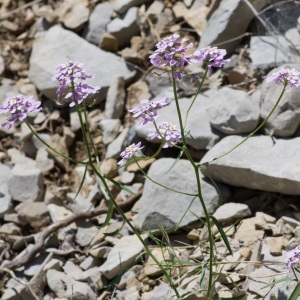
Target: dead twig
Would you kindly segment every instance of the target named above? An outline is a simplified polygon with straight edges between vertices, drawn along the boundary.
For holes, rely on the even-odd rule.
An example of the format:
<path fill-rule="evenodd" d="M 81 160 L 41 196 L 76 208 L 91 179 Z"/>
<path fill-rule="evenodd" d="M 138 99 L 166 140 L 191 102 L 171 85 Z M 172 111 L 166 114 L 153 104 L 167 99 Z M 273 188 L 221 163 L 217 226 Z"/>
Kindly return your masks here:
<path fill-rule="evenodd" d="M 10 262 L 9 262 L 2 267 L 7 268 L 5 269 L 13 270 L 20 267 L 25 265 L 29 262 L 41 251 L 44 246 L 44 243 L 47 237 L 58 230 L 67 226 L 76 221 L 84 219 L 90 219 L 104 213 L 108 212 L 108 208 L 99 208 L 94 210 L 75 214 L 63 220 L 51 225 L 39 234 L 36 243 L 32 249 L 27 253 L 23 256 L 19 258 L 16 258 Z M 126 202 L 119 204 L 120 209 L 125 209 L 130 206 L 141 196 L 143 189 L 140 189 L 136 194 L 129 197 Z"/>

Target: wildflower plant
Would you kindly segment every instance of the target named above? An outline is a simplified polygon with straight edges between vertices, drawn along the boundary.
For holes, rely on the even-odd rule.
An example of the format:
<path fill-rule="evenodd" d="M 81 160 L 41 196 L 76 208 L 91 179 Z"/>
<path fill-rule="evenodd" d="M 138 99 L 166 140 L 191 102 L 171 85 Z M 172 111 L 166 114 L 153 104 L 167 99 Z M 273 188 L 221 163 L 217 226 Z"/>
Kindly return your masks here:
<path fill-rule="evenodd" d="M 187 132 L 186 127 L 188 116 L 201 89 L 206 76 L 216 68 L 221 67 L 230 60 L 225 58 L 227 50 L 214 47 L 208 47 L 192 52 L 193 44 L 188 42 L 186 38 L 181 39 L 177 33 L 157 43 L 155 51 L 150 56 L 151 63 L 157 67 L 168 68 L 171 73 L 174 96 L 178 119 L 177 124 L 173 124 L 166 120 L 161 120 L 157 125 L 158 110 L 166 106 L 173 100 L 163 96 L 159 101 L 151 101 L 147 99 L 141 100 L 141 106 L 128 110 L 135 118 L 140 117 L 141 121 L 140 125 L 153 124 L 151 131 L 148 135 L 149 139 L 159 139 L 161 143 L 159 149 L 152 157 L 156 156 L 162 148 L 175 147 L 180 149 L 180 156 L 184 154 L 190 162 L 194 170 L 195 175 L 193 179 L 197 187 L 197 192 L 194 196 L 194 201 L 200 201 L 205 217 L 203 221 L 208 230 L 209 258 L 203 263 L 202 268 L 203 280 L 206 269 L 208 273 L 208 282 L 206 291 L 206 299 L 212 299 L 212 293 L 213 287 L 218 277 L 213 271 L 215 260 L 214 246 L 215 240 L 212 230 L 212 224 L 216 225 L 225 244 L 230 254 L 232 253 L 227 237 L 217 219 L 208 212 L 202 195 L 199 171 L 204 166 L 194 161 L 186 143 Z M 99 178 L 100 184 L 105 193 L 108 203 L 108 213 L 102 226 L 106 226 L 112 218 L 112 214 L 114 209 L 118 212 L 143 245 L 147 253 L 160 268 L 168 281 L 175 294 L 177 299 L 183 299 L 179 293 L 176 283 L 172 279 L 168 265 L 160 261 L 155 257 L 144 239 L 117 203 L 107 184 L 109 180 L 120 188 L 132 193 L 122 185 L 111 179 L 109 175 L 102 175 L 100 167 L 100 161 L 96 147 L 91 136 L 85 102 L 88 97 L 93 96 L 100 90 L 99 86 L 93 87 L 86 82 L 94 76 L 81 63 L 70 61 L 57 66 L 58 73 L 51 79 L 59 83 L 57 91 L 57 103 L 62 104 L 67 103 L 71 106 L 75 106 L 78 113 L 83 139 L 88 156 L 87 161 L 78 161 L 59 152 L 46 143 L 35 131 L 26 118 L 30 112 L 37 112 L 41 110 L 41 102 L 34 100 L 32 96 L 19 95 L 14 97 L 7 98 L 0 107 L 0 114 L 10 112 L 11 116 L 1 126 L 11 127 L 16 121 L 25 121 L 34 135 L 54 152 L 71 161 L 85 167 L 85 173 L 88 168 Z M 206 63 L 206 68 L 196 93 L 184 117 L 181 112 L 177 92 L 177 80 L 181 79 L 183 67 L 187 64 L 193 64 L 200 62 Z M 299 72 L 293 69 L 282 69 L 267 78 L 267 81 L 277 84 L 283 84 L 283 89 L 275 105 L 265 120 L 240 143 L 229 151 L 214 159 L 214 161 L 234 150 L 262 128 L 276 108 L 282 97 L 287 87 L 294 88 L 300 86 Z M 118 163 L 118 169 L 140 160 L 149 158 L 139 154 L 144 148 L 141 142 L 127 146 L 121 154 L 121 158 Z M 300 252 L 299 247 L 287 255 L 287 267 L 290 272 L 299 266 Z M 174 191 L 184 195 L 185 191 Z M 82 184 L 85 179 L 85 174 L 82 178 Z M 80 184 L 77 195 L 82 185 Z"/>

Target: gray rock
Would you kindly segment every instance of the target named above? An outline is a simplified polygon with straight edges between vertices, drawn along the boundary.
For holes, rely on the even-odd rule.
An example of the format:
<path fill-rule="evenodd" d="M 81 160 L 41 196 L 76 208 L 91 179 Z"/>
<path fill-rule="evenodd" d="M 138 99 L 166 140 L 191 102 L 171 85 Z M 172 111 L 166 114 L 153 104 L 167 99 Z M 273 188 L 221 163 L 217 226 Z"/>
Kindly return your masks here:
<path fill-rule="evenodd" d="M 147 0 L 116 0 L 114 4 L 114 11 L 115 11 L 120 14 L 125 13 L 128 9 L 133 7 L 134 6 L 139 6 L 147 2 Z"/>
<path fill-rule="evenodd" d="M 12 205 L 12 200 L 9 191 L 7 183 L 11 172 L 11 169 L 7 166 L 0 163 L 0 179 L 1 177 L 0 186 L 0 204 L 1 202 L 0 209 L 0 218 L 2 218 L 10 209 Z"/>
<path fill-rule="evenodd" d="M 23 202 L 16 206 L 15 209 L 19 216 L 20 217 L 25 220 L 34 228 L 39 228 L 48 225 L 50 222 L 50 218 L 46 204 L 43 202 Z"/>
<path fill-rule="evenodd" d="M 209 90 L 205 93 L 210 99 L 206 103 L 206 107 L 210 123 L 216 129 L 226 134 L 231 134 L 248 133 L 255 129 L 260 119 L 260 112 L 259 107 L 244 91 L 236 90 L 226 87 L 216 90 Z"/>
<path fill-rule="evenodd" d="M 282 194 L 300 195 L 300 184 L 299 180 L 300 176 L 300 168 L 299 163 L 300 159 L 300 155 L 297 150 L 300 145 L 300 138 L 286 140 L 282 139 L 273 139 L 268 136 L 253 136 L 235 150 L 220 159 L 213 161 L 212 160 L 230 150 L 242 141 L 244 137 L 238 136 L 228 136 L 221 141 L 206 154 L 201 160 L 201 164 L 209 162 L 203 170 L 203 172 L 215 180 L 234 186 L 239 186 L 266 191 L 284 193 Z"/>
<path fill-rule="evenodd" d="M 36 160 L 36 167 L 42 171 L 44 175 L 46 173 L 47 173 L 53 169 L 54 167 L 54 160 L 50 158 L 50 156 L 48 152 L 47 152 L 45 148 L 41 148 L 37 151 Z"/>
<path fill-rule="evenodd" d="M 111 86 L 109 87 L 106 99 L 105 108 L 105 114 L 108 119 L 120 119 L 124 112 L 125 98 L 126 94 L 125 89 L 125 82 L 123 77 L 114 77 L 112 81 Z"/>
<path fill-rule="evenodd" d="M 44 194 L 43 176 L 40 170 L 30 165 L 26 165 L 16 164 L 11 171 L 11 173 L 8 179 L 8 187 L 11 197 L 15 200 L 21 202 L 25 202 L 27 201 L 32 202 L 37 201 L 41 201 Z"/>
<path fill-rule="evenodd" d="M 63 271 L 69 276 L 75 280 L 79 280 L 79 282 L 82 278 L 82 274 L 83 272 L 82 270 L 79 266 L 74 264 L 71 260 L 67 261 L 63 267 Z"/>
<path fill-rule="evenodd" d="M 89 255 L 90 256 L 88 256 L 82 261 L 80 265 L 79 265 L 81 269 L 86 270 L 87 270 L 96 266 L 99 266 L 102 262 L 99 258 L 95 257 L 93 257 Z"/>
<path fill-rule="evenodd" d="M 35 299 L 30 292 L 24 285 L 17 281 L 13 278 L 12 278 L 7 281 L 5 290 L 1 297 L 2 300 L 21 300 L 26 299 L 31 300 L 35 300 Z M 23 278 L 22 278 L 20 279 L 26 282 L 27 281 Z"/>
<path fill-rule="evenodd" d="M 225 48 L 228 52 L 232 53 L 239 44 L 242 38 L 238 39 L 235 38 L 245 33 L 251 21 L 255 16 L 254 12 L 248 7 L 245 1 L 241 0 L 230 0 L 226 1 L 222 1 L 218 7 L 214 12 L 210 18 L 206 27 L 201 37 L 200 41 L 199 48 L 201 48 L 215 44 L 220 43 L 222 44 L 221 48 Z M 269 1 L 263 0 L 252 2 L 255 6 L 255 9 L 259 11 L 263 6 L 267 5 Z M 234 42 L 229 40 L 234 39 Z"/>
<path fill-rule="evenodd" d="M 67 193 L 67 198 L 68 204 L 67 202 L 66 207 L 72 211 L 74 213 L 86 212 L 92 209 L 93 209 L 94 205 L 89 201 L 85 198 L 79 194 L 78 194 L 76 198 L 75 199 L 76 193 Z"/>
<path fill-rule="evenodd" d="M 101 40 L 103 35 L 106 31 L 106 25 L 110 22 L 113 11 L 111 6 L 109 2 L 105 2 L 97 5 L 91 15 L 90 15 L 88 24 L 85 29 L 83 35 L 84 38 L 90 42 L 96 45 L 98 45 Z"/>
<path fill-rule="evenodd" d="M 203 149 L 209 149 L 215 145 L 220 139 L 221 133 L 217 133 L 214 129 L 211 128 L 205 107 L 206 104 L 209 100 L 204 95 L 198 95 L 195 102 L 189 114 L 189 115 L 185 130 L 190 132 L 191 136 L 187 136 L 186 139 L 187 144 L 198 150 Z M 178 129 L 180 129 L 178 119 L 175 101 L 173 100 L 170 104 L 158 110 L 158 114 L 159 116 L 156 121 L 158 124 L 163 121 L 168 121 L 177 126 Z M 148 140 L 149 129 L 154 128 L 154 124 L 148 124 L 144 126 L 137 126 L 136 131 L 137 135 L 143 138 Z M 192 98 L 180 98 L 179 102 L 182 116 L 184 119 L 187 110 L 191 104 Z M 161 95 L 154 98 L 153 100 L 159 100 L 164 96 Z M 160 140 L 151 140 L 154 142 L 160 142 Z M 142 121 L 139 118 L 137 121 L 139 123 Z"/>
<path fill-rule="evenodd" d="M 133 78 L 135 72 L 128 69 L 124 60 L 114 54 L 106 52 L 100 49 L 79 37 L 74 33 L 63 29 L 59 26 L 54 26 L 48 30 L 43 38 L 36 39 L 33 46 L 30 62 L 29 76 L 31 80 L 42 93 L 50 99 L 56 99 L 56 90 L 58 83 L 49 81 L 57 72 L 54 64 L 62 63 L 68 60 L 74 60 L 83 63 L 85 67 L 90 68 L 95 77 L 89 80 L 90 84 L 95 86 L 100 85 L 101 89 L 99 93 L 95 95 L 96 99 L 100 101 L 104 100 L 112 79 L 111 74 L 117 74 L 124 77 L 126 82 Z M 57 61 L 53 61 L 53 57 L 57 57 Z"/>
<path fill-rule="evenodd" d="M 112 249 L 109 253 L 105 262 L 105 263 L 100 266 L 99 270 L 106 278 L 111 279 L 115 277 L 119 274 L 120 270 L 123 270 L 133 262 L 139 253 L 143 250 L 143 246 L 139 239 L 134 235 L 130 236 L 126 236 L 121 238 Z"/>
<path fill-rule="evenodd" d="M 7 150 L 8 156 L 9 156 L 11 161 L 14 165 L 19 164 L 28 165 L 33 167 L 36 166 L 36 162 L 32 159 L 28 157 L 26 157 L 24 153 L 23 153 L 17 149 L 13 148 L 11 148 Z"/>
<path fill-rule="evenodd" d="M 82 280 L 88 282 L 89 285 L 94 291 L 99 290 L 103 288 L 107 281 L 103 275 L 99 272 L 99 268 L 97 267 L 93 267 L 83 272 L 81 276 Z"/>
<path fill-rule="evenodd" d="M 141 265 L 135 265 L 126 272 L 122 277 L 118 285 L 118 288 L 121 289 L 121 290 L 126 288 L 126 283 L 131 279 L 135 277 L 136 277 L 142 273 L 143 273 L 143 266 Z"/>
<path fill-rule="evenodd" d="M 258 68 L 265 68 L 274 67 L 283 63 L 296 63 L 300 61 L 298 56 L 290 52 L 290 43 L 282 36 L 252 36 L 250 42 L 250 47 L 249 52 L 253 67 Z M 265 49 L 262 53 L 261 49 Z"/>
<path fill-rule="evenodd" d="M 117 136 L 118 135 L 121 124 L 121 121 L 118 119 L 108 119 L 100 121 L 100 125 L 102 130 L 103 138 L 103 143 L 106 145 L 113 141 Z"/>
<path fill-rule="evenodd" d="M 300 35 L 298 30 L 296 29 L 298 28 L 291 28 L 285 33 L 285 37 L 287 38 L 290 43 L 289 49 L 291 52 L 296 54 L 298 49 L 299 52 L 300 48 Z"/>
<path fill-rule="evenodd" d="M 0 75 L 2 75 L 2 74 L 5 69 L 5 65 L 4 60 L 2 56 L 0 56 Z"/>
<path fill-rule="evenodd" d="M 83 221 L 78 221 L 77 224 L 78 227 L 76 235 L 76 243 L 81 246 L 83 247 L 88 246 L 97 234 L 98 233 L 98 229 L 96 225 L 95 227 L 91 222 Z"/>
<path fill-rule="evenodd" d="M 71 4 L 65 15 L 63 16 L 62 21 L 66 28 L 77 31 L 83 28 L 83 25 L 88 21 L 90 12 L 88 8 L 83 4 L 79 2 Z"/>
<path fill-rule="evenodd" d="M 123 151 L 126 146 L 128 137 L 129 128 L 124 128 L 123 130 L 115 140 L 108 145 L 107 150 L 105 157 L 105 159 L 110 158 L 119 158 L 120 153 Z"/>
<path fill-rule="evenodd" d="M 137 7 L 133 7 L 128 10 L 126 14 L 112 20 L 107 26 L 107 31 L 114 36 L 115 36 L 118 41 L 119 47 L 122 48 L 129 45 L 131 37 L 132 37 L 139 34 L 139 28 L 138 24 L 139 14 Z M 109 73 L 111 74 L 119 74 L 121 75 L 119 71 L 115 72 L 117 73 L 111 72 Z"/>
<path fill-rule="evenodd" d="M 213 214 L 216 219 L 221 222 L 229 222 L 246 217 L 251 215 L 251 212 L 249 208 L 246 204 L 238 203 L 227 203 L 222 205 L 216 210 L 214 214 Z"/>
<path fill-rule="evenodd" d="M 46 253 L 41 253 L 35 257 L 31 262 L 27 264 L 24 271 L 24 275 L 31 277 L 38 273 L 40 270 L 43 263 L 47 257 L 49 255 Z"/>
<path fill-rule="evenodd" d="M 67 298 L 75 300 L 90 299 L 96 299 L 97 297 L 93 290 L 85 283 L 80 282 L 73 279 L 69 276 L 61 272 L 54 270 L 48 270 L 46 274 L 47 282 L 50 289 L 54 292 L 57 297 L 62 298 Z"/>
<path fill-rule="evenodd" d="M 158 185 L 147 179 L 146 180 L 143 194 L 140 200 L 139 224 L 139 228 L 144 230 L 155 229 L 162 227 L 169 228 L 175 225 L 182 227 L 195 221 L 205 216 L 199 200 L 193 196 L 175 193 Z M 194 170 L 188 160 L 179 160 L 175 165 L 170 172 L 166 173 L 175 161 L 175 159 L 167 158 L 163 158 L 154 162 L 151 166 L 148 172 L 148 176 L 155 181 L 172 189 L 194 195 L 197 194 L 197 188 Z M 213 213 L 217 207 L 220 200 L 216 188 L 210 183 L 201 177 L 202 193 L 205 204 L 209 213 Z M 225 200 L 229 195 L 228 189 L 220 184 L 219 189 Z M 196 211 L 196 215 L 192 213 Z"/>
<path fill-rule="evenodd" d="M 143 293 L 141 299 L 142 300 L 157 300 L 173 298 L 170 296 L 175 294 L 174 293 L 168 284 L 164 283 L 159 284 L 161 285 L 155 287 L 152 291 Z"/>
<path fill-rule="evenodd" d="M 291 136 L 295 134 L 300 124 L 300 105 L 298 100 L 300 95 L 299 89 L 292 88 L 288 87 L 285 92 L 277 107 L 265 125 L 265 129 L 270 133 L 280 137 L 287 137 Z M 283 89 L 283 85 L 279 85 L 272 83 L 268 83 L 264 81 L 261 88 L 261 116 L 265 119 L 268 115 L 274 106 L 278 99 Z M 292 68 L 296 67 L 297 69 L 298 65 L 285 65 L 282 67 Z M 277 69 L 272 70 L 268 75 L 279 70 L 279 68 L 275 68 Z"/>

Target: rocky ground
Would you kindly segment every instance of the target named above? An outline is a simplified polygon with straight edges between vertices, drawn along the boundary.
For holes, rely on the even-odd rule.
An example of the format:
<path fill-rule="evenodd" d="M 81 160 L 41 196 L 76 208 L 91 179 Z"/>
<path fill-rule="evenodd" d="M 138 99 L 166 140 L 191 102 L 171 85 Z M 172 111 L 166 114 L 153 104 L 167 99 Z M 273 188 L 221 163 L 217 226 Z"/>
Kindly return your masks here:
<path fill-rule="evenodd" d="M 147 139 L 149 126 L 138 127 L 140 122 L 129 115 L 127 110 L 139 104 L 140 99 L 160 99 L 163 95 L 173 98 L 169 73 L 150 67 L 149 56 L 160 39 L 175 32 L 193 41 L 195 50 L 212 44 L 226 49 L 231 60 L 222 70 L 216 70 L 208 77 L 189 117 L 187 128 L 193 137 L 186 139 L 194 159 L 205 163 L 229 150 L 241 141 L 242 137 L 254 130 L 268 114 L 278 98 L 282 87 L 264 81 L 266 74 L 282 64 L 299 69 L 300 34 L 297 19 L 300 14 L 300 7 L 296 1 L 197 0 L 169 1 L 130 0 L 90 1 L 84 0 L 48 1 L 0 0 L 0 100 L 19 93 L 31 95 L 42 101 L 43 111 L 30 116 L 29 121 L 44 140 L 55 148 L 81 161 L 87 158 L 76 112 L 67 106 L 61 107 L 54 103 L 56 84 L 50 81 L 55 72 L 55 65 L 70 59 L 84 63 L 95 75 L 90 83 L 102 86 L 94 104 L 88 111 L 92 136 L 102 163 L 101 171 L 137 193 L 132 195 L 111 185 L 112 192 L 129 219 L 140 231 L 179 226 L 167 234 L 143 234 L 144 238 L 160 261 L 165 260 L 181 295 L 187 299 L 205 299 L 200 287 L 201 268 L 208 257 L 207 231 L 199 220 L 204 215 L 200 204 L 187 195 L 180 195 L 163 189 L 147 179 L 146 175 L 176 190 L 195 193 L 194 172 L 185 159 L 181 159 L 170 172 L 166 173 L 178 155 L 176 149 L 164 149 L 157 158 L 140 163 L 144 173 L 134 163 L 114 174 L 122 150 L 133 142 L 143 141 L 145 155 L 152 155 L 159 145 Z M 9 130 L 0 126 L 0 295 L 3 300 L 58 299 L 98 299 L 153 300 L 170 299 L 173 293 L 161 272 L 146 255 L 141 243 L 116 212 L 109 225 L 102 228 L 107 212 L 105 193 L 92 173 L 88 173 L 79 195 L 74 199 L 85 169 L 69 162 L 48 151 L 24 124 L 18 124 Z M 288 88 L 273 116 L 262 129 L 237 150 L 209 164 L 202 171 L 202 191 L 208 209 L 223 225 L 233 251 L 232 256 L 220 240 L 217 227 L 213 227 L 216 240 L 216 272 L 221 273 L 215 286 L 214 294 L 225 299 L 246 293 L 244 299 L 288 299 L 296 282 L 283 282 L 273 287 L 262 288 L 273 281 L 287 276 L 284 253 L 300 244 L 300 179 L 299 130 L 300 118 L 299 89 Z M 184 76 L 177 84 L 182 112 L 186 111 L 197 88 L 189 78 Z M 175 103 L 160 109 L 160 119 L 177 123 Z M 202 64 L 185 67 L 186 74 L 204 74 Z M 8 117 L 0 115 L 0 124 Z M 215 180 L 218 190 L 211 182 L 208 177 Z"/>

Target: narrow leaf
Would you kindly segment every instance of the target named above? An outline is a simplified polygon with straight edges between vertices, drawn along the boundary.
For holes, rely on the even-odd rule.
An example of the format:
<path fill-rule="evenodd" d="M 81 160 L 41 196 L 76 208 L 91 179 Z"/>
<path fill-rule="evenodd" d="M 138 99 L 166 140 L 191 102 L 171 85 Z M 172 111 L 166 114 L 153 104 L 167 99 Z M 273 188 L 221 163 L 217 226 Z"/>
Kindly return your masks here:
<path fill-rule="evenodd" d="M 137 194 L 136 193 L 132 191 L 123 185 L 119 183 L 111 178 L 106 178 L 113 183 L 118 187 L 123 190 L 133 195 Z"/>
<path fill-rule="evenodd" d="M 125 221 L 123 221 L 123 223 L 120 228 L 119 228 L 116 230 L 112 232 L 106 233 L 103 234 L 106 236 L 115 236 L 116 235 L 121 231 L 125 224 Z"/>
<path fill-rule="evenodd" d="M 298 282 L 295 288 L 290 296 L 288 300 L 296 300 L 300 298 L 298 298 L 300 295 L 300 282 Z"/>
<path fill-rule="evenodd" d="M 73 200 L 75 201 L 75 199 L 76 199 L 78 195 L 81 190 L 85 180 L 87 171 L 87 167 L 86 165 L 84 172 L 83 177 L 80 184 L 76 194 Z"/>
<path fill-rule="evenodd" d="M 284 278 L 274 281 L 273 282 L 262 287 L 261 289 L 263 289 L 267 287 L 273 286 L 281 282 L 288 281 L 293 281 L 297 280 L 295 278 L 287 277 L 285 278 Z"/>
<path fill-rule="evenodd" d="M 183 154 L 183 150 L 182 149 L 174 162 L 171 166 L 167 171 L 165 174 L 168 174 L 166 173 L 170 172 L 180 159 Z"/>
<path fill-rule="evenodd" d="M 228 239 L 221 225 L 217 219 L 213 216 L 211 215 L 210 217 L 213 221 L 217 227 L 226 246 L 230 254 L 233 255 L 233 253 L 230 246 Z"/>
<path fill-rule="evenodd" d="M 242 294 L 234 297 L 228 298 L 220 297 L 216 297 L 213 299 L 218 300 L 239 300 L 243 298 L 246 294 Z"/>

